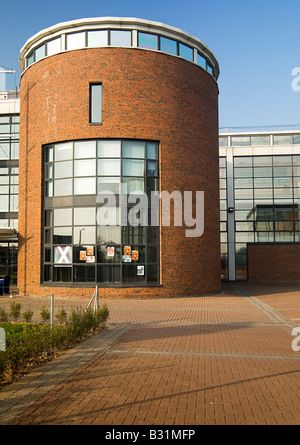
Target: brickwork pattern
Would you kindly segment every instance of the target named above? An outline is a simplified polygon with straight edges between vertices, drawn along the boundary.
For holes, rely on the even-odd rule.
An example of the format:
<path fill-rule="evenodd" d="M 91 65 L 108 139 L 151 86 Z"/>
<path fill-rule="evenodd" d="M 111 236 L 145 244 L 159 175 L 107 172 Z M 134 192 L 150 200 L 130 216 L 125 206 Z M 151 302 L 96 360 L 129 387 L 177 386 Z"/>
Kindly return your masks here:
<path fill-rule="evenodd" d="M 300 265 L 299 261 L 300 249 L 300 244 L 292 244 L 248 244 L 248 278 L 249 282 L 290 283 L 300 283 Z"/>
<path fill-rule="evenodd" d="M 239 285 L 224 284 L 222 295 L 196 298 L 181 298 L 158 300 L 109 300 L 110 316 L 108 329 L 78 346 L 52 362 L 26 376 L 0 393 L 0 423 L 18 425 L 249 425 L 296 425 L 300 423 L 299 376 L 300 352 L 293 351 L 291 346 L 293 321 L 272 306 L 280 298 L 282 302 L 281 308 L 299 307 L 299 290 L 281 287 L 277 291 L 266 286 L 246 284 Z"/>

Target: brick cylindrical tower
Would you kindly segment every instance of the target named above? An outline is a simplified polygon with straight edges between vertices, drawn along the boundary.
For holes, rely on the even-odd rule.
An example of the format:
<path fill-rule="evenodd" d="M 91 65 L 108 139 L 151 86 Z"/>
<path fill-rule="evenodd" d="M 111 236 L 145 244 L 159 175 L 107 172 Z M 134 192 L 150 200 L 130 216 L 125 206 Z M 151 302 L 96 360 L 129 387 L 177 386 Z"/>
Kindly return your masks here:
<path fill-rule="evenodd" d="M 59 24 L 32 37 L 21 50 L 20 65 L 22 70 L 21 85 L 20 170 L 18 284 L 20 292 L 28 295 L 91 296 L 97 284 L 101 298 L 123 298 L 193 296 L 220 292 L 218 148 L 218 63 L 209 49 L 198 39 L 180 30 L 158 23 L 135 19 L 102 18 L 81 20 Z M 106 226 L 98 215 L 105 207 L 100 206 L 99 196 L 107 190 L 115 200 L 115 206 L 106 208 Z M 154 205 L 158 202 L 158 216 L 155 220 L 156 210 Z M 125 190 L 121 204 L 120 190 Z M 160 201 L 153 199 L 160 192 Z M 129 217 L 135 215 L 134 222 Z"/>

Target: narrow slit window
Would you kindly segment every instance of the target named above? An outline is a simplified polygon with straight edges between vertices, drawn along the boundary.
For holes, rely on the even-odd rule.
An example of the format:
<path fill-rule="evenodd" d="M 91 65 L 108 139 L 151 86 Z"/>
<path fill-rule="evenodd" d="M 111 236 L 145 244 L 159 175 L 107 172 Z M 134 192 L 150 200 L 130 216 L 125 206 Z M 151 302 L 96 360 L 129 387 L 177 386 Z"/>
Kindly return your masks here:
<path fill-rule="evenodd" d="M 102 83 L 98 83 L 96 84 L 90 84 L 90 123 L 93 124 L 101 124 L 102 122 Z"/>

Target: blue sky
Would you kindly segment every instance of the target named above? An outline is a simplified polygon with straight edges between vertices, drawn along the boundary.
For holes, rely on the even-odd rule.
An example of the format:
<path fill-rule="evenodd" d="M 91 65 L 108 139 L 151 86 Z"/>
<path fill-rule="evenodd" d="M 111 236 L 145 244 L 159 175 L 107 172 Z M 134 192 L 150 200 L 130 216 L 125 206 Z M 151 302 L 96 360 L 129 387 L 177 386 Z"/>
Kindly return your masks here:
<path fill-rule="evenodd" d="M 125 0 L 71 0 L 15 0 L 11 2 L 3 2 L 1 9 L 0 46 L 0 64 L 15 69 L 18 74 L 10 76 L 10 83 L 19 83 L 20 72 L 18 64 L 19 52 L 26 40 L 39 31 L 60 22 L 88 17 L 114 16 L 121 17 L 134 17 L 157 21 L 182 29 L 201 39 L 213 51 L 219 62 L 221 73 L 218 82 L 220 92 L 219 99 L 219 127 L 259 126 L 300 124 L 300 91 L 292 90 L 292 70 L 300 65 L 300 35 L 299 28 L 300 6 L 299 0 L 243 0 L 187 0 L 183 1 L 175 0 Z"/>

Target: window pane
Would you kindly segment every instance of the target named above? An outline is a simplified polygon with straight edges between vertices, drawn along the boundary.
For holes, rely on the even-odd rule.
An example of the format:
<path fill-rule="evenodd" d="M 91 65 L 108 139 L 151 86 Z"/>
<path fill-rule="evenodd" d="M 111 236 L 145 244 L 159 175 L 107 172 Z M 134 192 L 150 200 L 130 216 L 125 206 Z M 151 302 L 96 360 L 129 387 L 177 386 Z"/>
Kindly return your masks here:
<path fill-rule="evenodd" d="M 61 179 L 59 180 L 55 180 L 54 183 L 54 196 L 63 196 L 72 195 L 72 179 Z"/>
<path fill-rule="evenodd" d="M 160 50 L 167 53 L 175 55 L 177 55 L 177 41 L 168 38 L 162 37 L 160 37 Z"/>
<path fill-rule="evenodd" d="M 110 33 L 110 45 L 113 46 L 131 46 L 131 31 L 126 31 L 112 30 Z"/>
<path fill-rule="evenodd" d="M 75 177 L 82 176 L 95 176 L 96 174 L 96 159 L 83 159 L 81 160 L 75 160 L 74 163 L 74 175 Z"/>
<path fill-rule="evenodd" d="M 73 156 L 72 151 L 72 143 L 66 142 L 68 143 L 63 143 L 55 145 L 54 150 L 55 157 L 55 161 L 58 161 L 72 159 Z"/>
<path fill-rule="evenodd" d="M 72 225 L 72 208 L 65 208 L 61 209 L 54 209 L 54 226 L 67 226 Z"/>
<path fill-rule="evenodd" d="M 100 192 L 109 191 L 114 193 L 115 194 L 119 194 L 120 178 L 121 177 L 99 177 L 98 180 L 98 190 L 96 191 Z"/>
<path fill-rule="evenodd" d="M 212 76 L 213 74 L 213 70 L 212 66 L 207 63 L 207 72 L 209 72 Z"/>
<path fill-rule="evenodd" d="M 95 194 L 96 192 L 96 183 L 95 178 L 75 178 L 74 181 L 74 194 L 76 195 L 80 195 Z"/>
<path fill-rule="evenodd" d="M 201 66 L 202 68 L 206 69 L 206 60 L 201 54 L 197 53 L 197 64 Z"/>
<path fill-rule="evenodd" d="M 53 267 L 53 281 L 56 282 L 71 282 L 72 280 L 71 271 L 72 273 L 72 268 L 70 267 Z"/>
<path fill-rule="evenodd" d="M 121 269 L 119 265 L 115 266 L 116 265 L 108 265 L 102 266 L 102 265 L 97 267 L 97 282 L 100 283 L 117 283 L 121 282 Z"/>
<path fill-rule="evenodd" d="M 85 32 L 79 32 L 77 33 L 67 34 L 66 39 L 67 37 L 67 50 L 69 50 L 81 48 L 85 47 Z"/>
<path fill-rule="evenodd" d="M 52 225 L 52 217 L 53 213 L 52 210 L 45 210 L 45 224 L 43 225 L 48 226 Z"/>
<path fill-rule="evenodd" d="M 272 166 L 272 156 L 260 156 L 256 157 L 253 157 L 253 165 L 256 166 L 268 166 L 266 167 Z"/>
<path fill-rule="evenodd" d="M 121 142 L 112 140 L 110 141 L 98 141 L 98 157 L 109 157 L 107 158 L 120 157 L 121 155 Z"/>
<path fill-rule="evenodd" d="M 98 47 L 107 46 L 108 44 L 108 31 L 106 30 L 98 30 L 96 31 L 89 31 L 87 34 L 88 43 L 86 44 L 90 47 Z"/>
<path fill-rule="evenodd" d="M 262 146 L 271 144 L 270 143 L 270 139 L 268 135 L 263 135 L 259 136 L 251 136 L 251 145 Z"/>
<path fill-rule="evenodd" d="M 273 169 L 274 175 L 275 177 L 282 176 L 292 176 L 292 167 L 274 167 Z"/>
<path fill-rule="evenodd" d="M 41 45 L 40 47 L 35 50 L 35 61 L 37 61 L 44 57 L 45 57 L 45 45 Z"/>
<path fill-rule="evenodd" d="M 1 195 L 0 198 L 0 211 L 5 212 L 6 212 L 10 209 L 8 207 L 9 203 L 9 199 L 8 195 Z"/>
<path fill-rule="evenodd" d="M 181 43 L 179 43 L 179 56 L 180 56 L 190 61 L 193 61 L 193 49 L 189 47 L 188 46 Z"/>
<path fill-rule="evenodd" d="M 272 177 L 272 167 L 254 167 L 253 169 L 253 173 L 254 177 Z"/>
<path fill-rule="evenodd" d="M 97 226 L 97 244 L 121 244 L 121 227 L 100 226 Z"/>
<path fill-rule="evenodd" d="M 12 141 L 11 144 L 11 159 L 19 159 L 19 142 L 16 142 Z"/>
<path fill-rule="evenodd" d="M 9 124 L 5 125 L 7 124 L 1 124 L 0 127 L 0 134 L 10 134 L 10 126 Z"/>
<path fill-rule="evenodd" d="M 98 160 L 98 175 L 115 176 L 119 176 L 121 172 L 120 170 L 121 166 L 121 164 L 120 159 L 102 159 Z"/>
<path fill-rule="evenodd" d="M 159 269 L 158 265 L 153 264 L 147 266 L 147 282 L 150 283 L 157 283 L 159 280 Z"/>
<path fill-rule="evenodd" d="M 49 179 L 53 177 L 53 164 L 50 164 L 46 166 L 46 178 Z"/>
<path fill-rule="evenodd" d="M 53 243 L 56 244 L 68 244 L 72 243 L 72 227 L 55 227 L 53 230 Z M 56 249 L 56 252 L 59 252 L 59 249 Z"/>
<path fill-rule="evenodd" d="M 53 148 L 52 146 L 48 146 L 47 148 L 46 146 L 46 153 L 45 157 L 46 162 L 53 162 Z"/>
<path fill-rule="evenodd" d="M 147 178 L 147 190 L 146 188 L 147 193 L 150 193 L 152 191 L 158 191 L 158 179 L 152 178 Z"/>
<path fill-rule="evenodd" d="M 158 50 L 158 36 L 154 34 L 139 32 L 138 35 L 138 46 L 141 47 L 149 49 Z"/>
<path fill-rule="evenodd" d="M 148 247 L 147 252 L 148 262 L 157 262 L 158 260 L 158 248 L 153 246 L 154 247 Z"/>
<path fill-rule="evenodd" d="M 144 142 L 136 141 L 123 141 L 122 146 L 122 156 L 126 158 L 144 158 L 145 156 L 145 144 Z"/>
<path fill-rule="evenodd" d="M 252 157 L 248 157 L 244 156 L 245 157 L 235 157 L 234 160 L 234 166 L 237 167 L 251 167 L 252 165 Z"/>
<path fill-rule="evenodd" d="M 19 196 L 17 195 L 10 195 L 9 210 L 11 212 L 17 212 L 18 210 Z"/>
<path fill-rule="evenodd" d="M 252 168 L 235 168 L 234 170 L 234 174 L 235 178 L 242 177 L 252 177 Z"/>
<path fill-rule="evenodd" d="M 4 142 L 0 141 L 0 159 L 9 159 L 9 142 Z"/>
<path fill-rule="evenodd" d="M 53 181 L 48 181 L 47 183 L 46 181 L 45 188 L 45 196 L 48 197 L 52 197 L 53 195 Z"/>
<path fill-rule="evenodd" d="M 74 244 L 80 244 L 78 245 L 85 244 L 95 244 L 95 235 L 96 229 L 93 225 L 93 227 L 74 227 Z"/>
<path fill-rule="evenodd" d="M 145 282 L 145 271 L 142 276 L 141 272 L 138 273 L 138 265 L 132 265 L 124 264 L 123 262 L 122 273 L 122 281 L 125 283 L 130 283 Z"/>
<path fill-rule="evenodd" d="M 96 208 L 92 207 L 84 207 L 82 208 L 74 208 L 74 225 L 83 225 L 81 226 L 90 225 L 95 225 Z"/>
<path fill-rule="evenodd" d="M 54 39 L 47 42 L 47 56 L 55 54 L 61 51 L 61 41 L 60 37 L 55 39 Z"/>
<path fill-rule="evenodd" d="M 0 188 L 0 195 L 8 195 L 9 193 L 9 186 L 7 185 L 1 185 Z"/>
<path fill-rule="evenodd" d="M 144 179 L 134 178 L 128 178 L 124 177 L 123 180 L 123 184 L 124 182 L 127 186 L 127 193 L 130 194 L 135 193 L 139 193 L 144 192 Z"/>
<path fill-rule="evenodd" d="M 255 178 L 254 181 L 254 187 L 261 188 L 272 188 L 272 178 Z"/>
<path fill-rule="evenodd" d="M 73 276 L 74 282 L 95 282 L 95 265 L 88 265 L 86 266 L 74 266 L 73 269 Z"/>
<path fill-rule="evenodd" d="M 100 263 L 121 263 L 121 247 L 119 246 L 111 246 L 103 245 L 97 247 L 97 262 Z"/>
<path fill-rule="evenodd" d="M 90 86 L 90 122 L 93 123 L 101 123 L 102 119 L 102 84 L 93 84 L 91 85 Z"/>
<path fill-rule="evenodd" d="M 74 142 L 74 158 L 95 158 L 96 156 L 96 142 L 94 141 L 82 141 L 78 142 Z"/>
<path fill-rule="evenodd" d="M 72 177 L 72 161 L 67 161 L 63 162 L 58 162 L 54 164 L 54 178 L 57 179 L 69 177 Z M 50 163 L 48 167 L 52 167 Z"/>
<path fill-rule="evenodd" d="M 274 135 L 273 137 L 274 145 L 291 145 L 293 144 L 293 140 L 292 135 Z"/>
<path fill-rule="evenodd" d="M 251 188 L 253 184 L 253 182 L 252 178 L 247 178 L 243 179 L 235 179 L 234 184 L 235 188 Z"/>
<path fill-rule="evenodd" d="M 228 145 L 228 138 L 226 137 L 219 137 L 219 147 L 227 147 Z"/>
<path fill-rule="evenodd" d="M 145 164 L 143 160 L 126 160 L 126 159 L 122 161 L 122 171 L 124 176 L 144 176 L 145 172 Z"/>
<path fill-rule="evenodd" d="M 147 158 L 150 159 L 157 160 L 158 158 L 158 147 L 156 143 L 147 143 Z"/>
<path fill-rule="evenodd" d="M 232 142 L 232 146 L 250 146 L 250 137 L 248 136 L 232 136 L 231 140 Z"/>
<path fill-rule="evenodd" d="M 156 161 L 149 161 L 148 160 L 147 171 L 148 176 L 157 176 L 158 174 L 158 166 Z"/>
<path fill-rule="evenodd" d="M 34 61 L 34 53 L 33 50 L 27 58 L 27 67 L 31 65 Z"/>
<path fill-rule="evenodd" d="M 148 228 L 141 226 L 133 226 L 127 225 L 129 226 L 122 227 L 122 243 L 126 245 L 130 244 L 145 244 L 146 242 L 146 229 Z M 150 242 L 149 239 L 149 234 L 148 237 L 148 242 Z M 153 229 L 156 230 L 156 228 Z"/>
<path fill-rule="evenodd" d="M 274 156 L 273 159 L 273 165 L 274 167 L 281 166 L 292 166 L 292 156 Z"/>
<path fill-rule="evenodd" d="M 298 145 L 299 143 L 300 145 L 300 134 L 296 134 L 294 135 L 293 136 L 293 143 Z"/>

